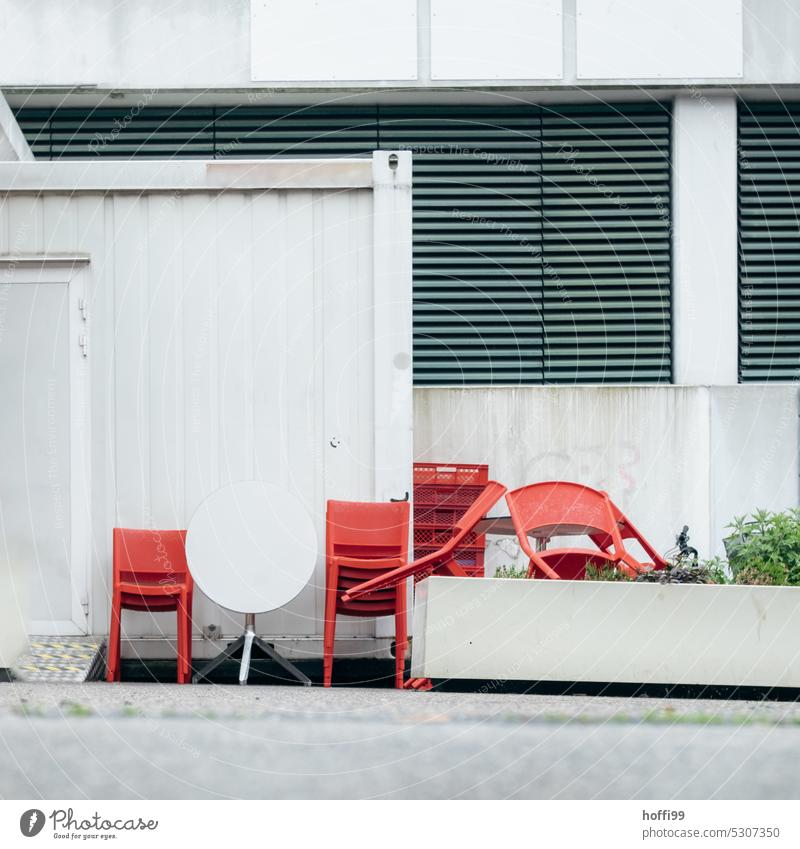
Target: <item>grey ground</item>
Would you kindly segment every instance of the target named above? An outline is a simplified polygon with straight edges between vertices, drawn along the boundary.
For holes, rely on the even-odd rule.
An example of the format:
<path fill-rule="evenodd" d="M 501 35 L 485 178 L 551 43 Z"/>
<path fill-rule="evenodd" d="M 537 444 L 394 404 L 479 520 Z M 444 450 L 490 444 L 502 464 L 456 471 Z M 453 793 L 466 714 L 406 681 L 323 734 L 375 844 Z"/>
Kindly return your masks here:
<path fill-rule="evenodd" d="M 397 692 L 392 690 L 126 684 L 49 685 L 0 683 L 0 798 L 800 798 L 800 705 L 794 703 L 518 695 Z"/>

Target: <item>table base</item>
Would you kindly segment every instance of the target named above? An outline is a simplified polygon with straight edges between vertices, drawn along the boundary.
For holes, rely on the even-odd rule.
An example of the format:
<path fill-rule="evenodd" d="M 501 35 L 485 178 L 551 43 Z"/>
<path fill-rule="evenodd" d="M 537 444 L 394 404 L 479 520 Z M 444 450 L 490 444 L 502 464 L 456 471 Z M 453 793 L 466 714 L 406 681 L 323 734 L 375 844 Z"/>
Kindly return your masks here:
<path fill-rule="evenodd" d="M 312 681 L 293 664 L 276 651 L 273 645 L 264 641 L 256 635 L 253 627 L 254 615 L 247 614 L 245 633 L 225 648 L 219 655 L 200 668 L 193 676 L 193 683 L 197 683 L 225 661 L 231 659 L 241 658 L 239 677 L 239 685 L 246 685 L 249 673 L 251 657 L 254 651 L 259 652 L 277 663 L 297 680 L 305 686 L 312 686 Z"/>

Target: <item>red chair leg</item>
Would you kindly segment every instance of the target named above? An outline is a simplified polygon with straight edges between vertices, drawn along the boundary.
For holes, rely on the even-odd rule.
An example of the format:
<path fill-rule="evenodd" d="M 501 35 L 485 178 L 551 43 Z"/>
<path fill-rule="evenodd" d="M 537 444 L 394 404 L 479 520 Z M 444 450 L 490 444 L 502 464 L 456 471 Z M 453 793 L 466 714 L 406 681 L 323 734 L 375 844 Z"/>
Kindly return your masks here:
<path fill-rule="evenodd" d="M 184 666 L 184 683 L 190 683 L 192 674 L 192 636 L 193 622 L 192 618 L 193 602 L 193 595 L 190 591 L 186 598 L 185 623 L 185 643 Z"/>
<path fill-rule="evenodd" d="M 332 679 L 332 670 L 336 622 L 336 597 L 338 578 L 338 570 L 332 566 L 329 570 L 328 579 L 326 587 L 323 656 L 323 687 L 330 687 Z"/>
<path fill-rule="evenodd" d="M 395 686 L 398 690 L 403 688 L 403 683 L 405 664 L 405 655 L 407 647 L 407 622 L 406 599 L 406 582 L 404 581 L 396 587 L 395 662 L 396 666 L 395 673 Z"/>
<path fill-rule="evenodd" d="M 186 607 L 184 597 L 180 596 L 178 601 L 176 613 L 177 621 L 177 656 L 176 660 L 177 672 L 177 681 L 180 685 L 185 683 L 186 675 L 187 642 L 186 627 L 186 617 L 185 613 Z"/>
<path fill-rule="evenodd" d="M 121 596 L 115 591 L 112 596 L 112 605 L 109 636 L 107 651 L 107 671 L 106 680 L 110 682 L 120 681 L 120 667 L 121 613 Z"/>

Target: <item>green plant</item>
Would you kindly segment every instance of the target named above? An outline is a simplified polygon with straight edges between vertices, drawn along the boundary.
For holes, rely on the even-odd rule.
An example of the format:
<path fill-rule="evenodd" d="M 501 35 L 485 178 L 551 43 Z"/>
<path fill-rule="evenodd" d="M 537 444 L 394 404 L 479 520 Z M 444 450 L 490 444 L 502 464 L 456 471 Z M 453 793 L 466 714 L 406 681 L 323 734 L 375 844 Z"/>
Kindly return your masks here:
<path fill-rule="evenodd" d="M 519 567 L 519 568 L 512 564 L 513 565 L 504 565 L 496 569 L 494 578 L 504 578 L 521 579 L 527 577 L 527 567 Z"/>
<path fill-rule="evenodd" d="M 592 581 L 630 581 L 633 579 L 622 571 L 618 569 L 599 566 L 588 560 L 585 567 L 585 580 Z"/>
<path fill-rule="evenodd" d="M 720 556 L 701 561 L 699 565 L 707 574 L 710 579 L 709 583 L 720 584 L 731 584 L 731 579 L 727 563 Z"/>
<path fill-rule="evenodd" d="M 750 517 L 744 516 L 735 517 L 729 528 L 734 532 L 724 541 L 734 581 L 738 584 L 783 585 L 800 585 L 800 508 L 793 508 L 786 511 L 777 513 L 764 510 L 756 510 Z"/>

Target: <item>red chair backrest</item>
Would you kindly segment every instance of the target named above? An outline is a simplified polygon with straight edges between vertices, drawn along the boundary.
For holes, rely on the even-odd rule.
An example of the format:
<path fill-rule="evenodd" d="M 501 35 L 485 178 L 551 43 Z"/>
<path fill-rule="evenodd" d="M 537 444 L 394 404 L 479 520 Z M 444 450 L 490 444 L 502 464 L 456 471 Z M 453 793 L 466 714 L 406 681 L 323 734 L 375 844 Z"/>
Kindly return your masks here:
<path fill-rule="evenodd" d="M 332 500 L 327 502 L 326 525 L 326 552 L 329 557 L 338 556 L 358 558 L 407 557 L 410 507 L 409 502 L 349 502 Z"/>
<path fill-rule="evenodd" d="M 336 608 L 338 612 L 356 616 L 375 616 L 390 615 L 395 612 L 396 594 L 394 588 L 383 590 L 368 597 L 344 603 L 340 597 L 350 589 L 367 579 L 391 570 L 392 566 L 366 562 L 372 559 L 395 558 L 398 565 L 407 563 L 410 510 L 409 502 L 356 502 L 328 501 L 326 517 L 326 553 L 328 558 L 343 557 L 348 560 L 338 566 Z M 330 573 L 325 578 L 331 580 Z"/>
<path fill-rule="evenodd" d="M 185 554 L 186 530 L 162 530 L 113 528 L 113 564 L 114 582 L 171 583 L 187 583 L 191 586 L 191 578 Z"/>
<path fill-rule="evenodd" d="M 620 540 L 619 531 L 606 494 L 581 484 L 561 481 L 549 481 L 529 485 L 508 493 L 506 499 L 517 529 L 523 529 L 530 535 L 543 537 L 556 536 L 561 532 L 567 534 L 584 533 L 588 534 L 597 533 L 606 534 L 615 541 Z"/>

